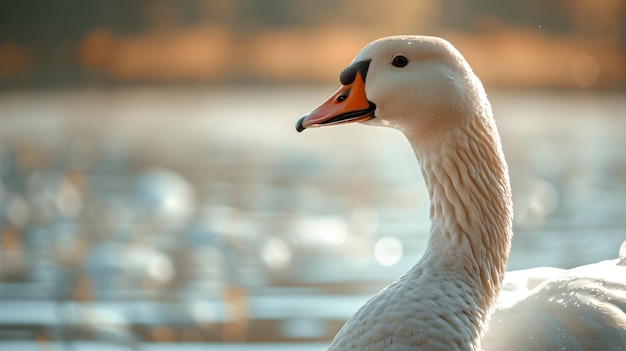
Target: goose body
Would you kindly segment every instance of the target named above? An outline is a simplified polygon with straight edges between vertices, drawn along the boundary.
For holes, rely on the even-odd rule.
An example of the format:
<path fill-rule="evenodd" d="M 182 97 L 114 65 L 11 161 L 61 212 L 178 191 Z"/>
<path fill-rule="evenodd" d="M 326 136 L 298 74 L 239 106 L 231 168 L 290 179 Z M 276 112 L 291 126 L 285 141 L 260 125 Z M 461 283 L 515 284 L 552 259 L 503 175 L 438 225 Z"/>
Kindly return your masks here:
<path fill-rule="evenodd" d="M 622 249 L 620 259 L 577 268 L 573 270 L 537 269 L 505 275 L 512 234 L 512 201 L 507 167 L 488 99 L 481 83 L 460 53 L 448 42 L 440 38 L 419 36 L 395 36 L 380 39 L 367 45 L 340 75 L 342 87 L 326 101 L 299 120 L 296 127 L 299 132 L 307 128 L 356 122 L 399 129 L 409 141 L 419 162 L 430 199 L 430 234 L 425 254 L 409 271 L 369 300 L 346 323 L 328 348 L 333 351 L 435 350 L 626 350 L 626 249 Z"/>

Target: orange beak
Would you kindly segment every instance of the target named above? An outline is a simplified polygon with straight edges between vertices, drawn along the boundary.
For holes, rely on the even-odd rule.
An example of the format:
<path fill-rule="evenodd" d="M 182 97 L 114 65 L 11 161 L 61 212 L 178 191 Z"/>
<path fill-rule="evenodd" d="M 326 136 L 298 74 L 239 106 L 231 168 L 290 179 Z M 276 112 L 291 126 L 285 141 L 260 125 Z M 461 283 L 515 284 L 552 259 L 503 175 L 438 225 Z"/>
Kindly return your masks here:
<path fill-rule="evenodd" d="M 365 92 L 365 83 L 360 73 L 356 73 L 356 77 L 352 83 L 344 85 L 324 102 L 310 112 L 299 119 L 296 124 L 296 130 L 300 132 L 307 128 L 350 123 L 368 120 L 374 117 L 375 104 L 367 100 Z"/>

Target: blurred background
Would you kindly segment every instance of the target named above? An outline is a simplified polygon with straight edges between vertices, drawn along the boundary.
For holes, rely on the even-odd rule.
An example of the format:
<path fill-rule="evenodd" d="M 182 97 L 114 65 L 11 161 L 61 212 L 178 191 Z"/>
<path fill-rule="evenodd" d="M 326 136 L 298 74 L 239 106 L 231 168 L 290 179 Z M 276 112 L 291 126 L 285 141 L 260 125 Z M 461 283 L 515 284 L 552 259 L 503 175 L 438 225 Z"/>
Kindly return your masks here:
<path fill-rule="evenodd" d="M 439 35 L 451 41 L 465 56 L 485 84 L 495 112 L 511 170 L 516 216 L 510 270 L 546 265 L 566 268 L 615 257 L 626 233 L 626 3 L 622 0 L 407 1 L 203 0 L 165 1 L 26 1 L 0 0 L 0 350 L 322 350 L 344 322 L 366 299 L 412 266 L 423 252 L 428 234 L 428 199 L 414 155 L 398 132 L 355 125 L 296 133 L 293 123 L 336 89 L 339 73 L 366 43 L 393 33 Z"/>

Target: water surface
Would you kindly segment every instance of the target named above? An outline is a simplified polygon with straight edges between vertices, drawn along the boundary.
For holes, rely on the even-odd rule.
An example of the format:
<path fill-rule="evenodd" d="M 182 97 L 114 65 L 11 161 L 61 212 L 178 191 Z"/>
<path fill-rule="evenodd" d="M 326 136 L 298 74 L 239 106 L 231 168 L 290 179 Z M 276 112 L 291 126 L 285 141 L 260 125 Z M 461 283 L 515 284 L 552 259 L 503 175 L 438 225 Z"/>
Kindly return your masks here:
<path fill-rule="evenodd" d="M 399 132 L 357 125 L 294 132 L 294 121 L 325 98 L 334 88 L 286 88 L 193 89 L 189 88 L 100 90 L 6 93 L 0 97 L 0 213 L 3 219 L 0 300 L 0 340 L 0 349 L 38 347 L 34 339 L 55 349 L 95 350 L 110 344 L 121 349 L 164 350 L 177 340 L 190 350 L 206 343 L 235 342 L 220 350 L 268 349 L 319 350 L 365 299 L 413 265 L 424 250 L 428 229 L 428 199 L 414 155 Z M 619 245 L 626 237 L 626 98 L 621 94 L 495 92 L 490 95 L 510 167 L 515 207 L 514 239 L 509 269 L 543 266 L 570 267 L 616 257 Z"/>

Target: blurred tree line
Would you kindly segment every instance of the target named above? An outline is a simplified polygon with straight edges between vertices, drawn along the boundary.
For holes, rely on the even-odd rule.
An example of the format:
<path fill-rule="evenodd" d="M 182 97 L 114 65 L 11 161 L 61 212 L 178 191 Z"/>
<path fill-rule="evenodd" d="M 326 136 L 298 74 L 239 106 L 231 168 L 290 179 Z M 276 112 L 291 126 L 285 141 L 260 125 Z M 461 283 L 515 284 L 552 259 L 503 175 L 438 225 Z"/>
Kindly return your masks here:
<path fill-rule="evenodd" d="M 513 0 L 504 2 L 497 0 L 425 0 L 418 2 L 395 0 L 380 1 L 370 0 L 311 1 L 303 0 L 209 0 L 65 1 L 39 1 L 1 0 L 0 5 L 0 88 L 52 87 L 91 84 L 196 82 L 209 83 L 260 81 L 308 81 L 307 77 L 268 72 L 255 77 L 255 65 L 242 70 L 229 66 L 229 62 L 247 66 L 246 62 L 232 57 L 247 52 L 239 48 L 255 45 L 251 37 L 259 37 L 266 33 L 314 33 L 325 28 L 334 39 L 369 41 L 384 35 L 406 33 L 442 35 L 448 33 L 461 33 L 466 36 L 491 34 L 511 28 L 527 28 L 543 35 L 576 38 L 601 45 L 623 55 L 626 50 L 626 2 L 622 0 Z M 132 74 L 134 65 L 124 68 L 123 60 L 132 62 L 138 54 L 127 56 L 107 52 L 104 59 L 94 55 L 109 43 L 112 51 L 124 52 L 123 43 L 140 48 L 141 38 L 160 33 L 174 33 L 171 41 L 185 41 L 186 29 L 217 28 L 228 34 L 215 43 L 209 34 L 198 35 L 195 44 L 181 47 L 163 45 L 163 54 L 166 58 L 169 50 L 179 52 L 170 56 L 168 64 L 154 64 L 153 73 Z M 207 65 L 214 64 L 226 73 L 219 75 L 199 72 L 194 80 L 194 69 L 177 70 L 176 66 L 185 66 L 188 58 L 180 58 L 180 51 L 188 51 L 189 56 L 195 55 L 192 48 L 205 45 L 226 52 L 231 56 L 214 62 L 207 58 Z M 94 40 L 85 60 L 84 43 L 95 31 L 106 34 L 106 40 Z M 171 75 L 159 77 L 157 71 L 172 69 Z M 114 57 L 119 61 L 113 69 L 110 63 Z M 147 59 L 138 59 L 136 66 L 141 66 Z M 124 42 L 127 37 L 136 39 L 133 43 Z M 225 41 L 231 49 L 220 47 Z M 249 60 L 255 59 L 249 51 Z"/>

